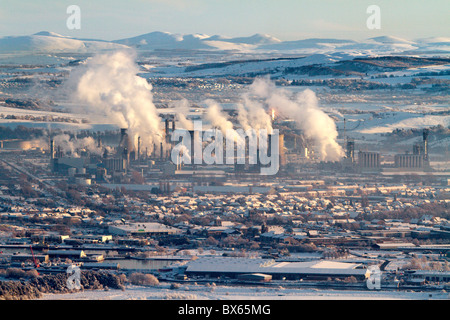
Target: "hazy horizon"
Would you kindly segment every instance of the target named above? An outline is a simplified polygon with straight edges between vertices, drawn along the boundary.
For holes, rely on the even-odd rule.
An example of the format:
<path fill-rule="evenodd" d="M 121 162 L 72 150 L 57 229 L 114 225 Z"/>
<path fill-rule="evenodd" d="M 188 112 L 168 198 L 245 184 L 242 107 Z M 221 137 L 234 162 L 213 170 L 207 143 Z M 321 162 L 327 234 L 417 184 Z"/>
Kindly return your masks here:
<path fill-rule="evenodd" d="M 221 36 L 225 39 L 229 38 L 230 39 L 243 37 L 242 38 L 250 37 L 258 35 L 263 35 L 270 36 L 277 39 L 281 41 L 286 41 L 286 42 L 299 40 L 320 39 L 350 40 L 351 41 L 362 41 L 374 38 L 387 37 L 391 37 L 401 39 L 399 40 L 416 41 L 421 39 L 436 38 L 450 38 L 438 35 L 427 37 L 422 37 L 410 38 L 402 37 L 391 34 L 381 34 L 371 37 L 363 38 L 359 39 L 339 37 L 310 37 L 296 38 L 285 40 L 279 38 L 267 33 L 261 33 L 245 34 L 234 36 L 230 36 L 226 34 L 213 34 L 199 33 L 195 33 L 191 35 L 202 35 L 210 37 Z M 35 30 L 37 31 L 27 34 L 13 34 L 2 36 L 0 38 L 5 37 L 15 37 L 36 35 L 45 32 L 54 33 L 61 36 L 75 39 L 84 40 L 89 40 L 108 41 L 106 42 L 114 41 L 118 41 L 131 38 L 142 36 L 147 34 L 156 33 L 166 33 L 174 35 L 182 35 L 180 36 L 190 35 L 189 33 L 175 32 L 171 32 L 163 30 L 154 30 L 147 32 L 138 34 L 130 35 L 129 37 L 121 38 L 108 39 L 91 37 L 85 37 L 73 35 L 69 35 L 68 33 L 62 33 L 56 32 L 52 30 Z"/>

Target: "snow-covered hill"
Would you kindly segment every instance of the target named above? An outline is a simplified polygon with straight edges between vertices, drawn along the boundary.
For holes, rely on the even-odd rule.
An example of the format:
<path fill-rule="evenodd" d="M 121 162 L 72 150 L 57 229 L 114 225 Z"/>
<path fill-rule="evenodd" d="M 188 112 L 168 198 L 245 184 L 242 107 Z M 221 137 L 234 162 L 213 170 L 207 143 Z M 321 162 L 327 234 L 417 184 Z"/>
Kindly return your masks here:
<path fill-rule="evenodd" d="M 194 50 L 209 49 L 232 50 L 241 50 L 256 49 L 258 46 L 277 43 L 281 42 L 281 41 L 269 35 L 256 34 L 249 37 L 245 37 L 231 38 L 219 35 L 210 36 L 202 34 L 191 34 L 185 35 L 166 32 L 158 32 L 158 31 L 134 37 L 113 41 L 117 43 L 135 47 L 141 50 L 170 49 L 189 49 Z"/>
<path fill-rule="evenodd" d="M 84 40 L 67 37 L 51 32 L 44 31 L 28 36 L 9 36 L 0 38 L 0 53 L 22 53 L 26 52 L 39 53 L 60 53 L 64 52 L 77 53 L 89 53 L 107 50 L 124 49 L 129 47 L 120 44 L 99 40 Z"/>
<path fill-rule="evenodd" d="M 450 38 L 440 37 L 421 39 L 414 41 L 392 36 L 383 36 L 375 37 L 360 41 L 356 41 L 347 39 L 330 39 L 318 38 L 304 39 L 292 41 L 282 41 L 272 36 L 265 34 L 257 34 L 247 37 L 239 37 L 233 38 L 220 35 L 209 36 L 204 34 L 191 34 L 185 35 L 166 32 L 154 32 L 130 38 L 118 40 L 113 42 L 135 47 L 141 50 L 170 49 L 179 49 L 202 50 L 206 49 L 215 50 L 227 50 L 246 51 L 250 50 L 265 51 L 285 52 L 309 54 L 328 54 L 338 52 L 345 52 L 353 54 L 383 54 L 409 52 L 425 53 L 428 51 L 438 51 L 444 53 L 450 53 Z"/>
<path fill-rule="evenodd" d="M 324 39 L 316 38 L 291 41 L 282 41 L 270 35 L 264 34 L 256 34 L 246 37 L 227 37 L 222 35 L 188 34 L 182 34 L 157 31 L 133 37 L 112 41 L 89 39 L 80 39 L 69 37 L 46 31 L 43 31 L 32 35 L 24 36 L 9 36 L 0 38 L 0 53 L 25 52 L 50 53 L 66 52 L 85 53 L 107 50 L 133 47 L 141 51 L 162 49 L 169 50 L 221 50 L 269 52 L 284 52 L 300 54 L 329 54 L 340 52 L 351 54 L 359 54 L 372 55 L 408 52 L 422 54 L 429 52 L 446 54 L 450 53 L 450 38 L 441 37 L 418 39 L 414 41 L 391 36 L 381 36 L 359 41 L 344 39 Z"/>
<path fill-rule="evenodd" d="M 394 80 L 400 78 L 399 83 L 409 83 L 414 75 L 421 72 L 447 72 L 450 67 L 450 58 L 435 58 L 381 55 L 372 58 L 367 55 L 336 52 L 337 53 L 301 55 L 293 57 L 250 59 L 234 59 L 226 61 L 193 64 L 188 66 L 180 65 L 173 66 L 160 65 L 147 70 L 140 75 L 146 78 L 157 76 L 174 77 L 178 76 L 197 77 L 214 77 L 241 76 L 248 77 L 261 76 L 270 74 L 272 78 L 281 78 L 290 80 L 309 79 L 323 79 L 338 78 L 347 79 L 351 78 L 364 79 L 377 83 L 395 84 Z"/>
<path fill-rule="evenodd" d="M 175 34 L 167 32 L 160 32 L 158 31 L 145 34 L 134 37 L 113 41 L 116 43 L 134 47 L 140 50 L 169 49 L 211 49 L 211 47 L 201 41 L 204 37 L 201 35 L 187 35 Z"/>

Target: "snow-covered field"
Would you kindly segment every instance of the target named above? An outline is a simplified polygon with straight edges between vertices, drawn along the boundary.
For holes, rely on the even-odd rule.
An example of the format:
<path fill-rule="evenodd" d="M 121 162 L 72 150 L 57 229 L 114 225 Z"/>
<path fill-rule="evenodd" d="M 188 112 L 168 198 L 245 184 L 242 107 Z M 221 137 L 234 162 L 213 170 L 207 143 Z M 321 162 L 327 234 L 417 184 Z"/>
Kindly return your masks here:
<path fill-rule="evenodd" d="M 268 287 L 250 287 L 228 286 L 183 285 L 177 289 L 170 289 L 170 285 L 162 284 L 156 287 L 129 286 L 123 291 L 119 290 L 99 291 L 86 291 L 67 294 L 47 294 L 38 300 L 176 300 L 268 300 L 411 300 L 450 299 L 449 293 L 441 292 L 369 291 L 342 291 L 315 289 L 295 289 L 279 287 L 270 288 Z"/>

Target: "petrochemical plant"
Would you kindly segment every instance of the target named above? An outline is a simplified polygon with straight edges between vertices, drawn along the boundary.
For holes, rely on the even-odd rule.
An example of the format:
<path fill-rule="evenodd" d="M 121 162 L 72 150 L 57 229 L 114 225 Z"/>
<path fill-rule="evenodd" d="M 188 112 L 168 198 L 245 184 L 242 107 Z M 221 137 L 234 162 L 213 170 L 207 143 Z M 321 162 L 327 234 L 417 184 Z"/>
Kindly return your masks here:
<path fill-rule="evenodd" d="M 259 145 L 256 150 L 256 162 L 251 162 L 248 144 L 246 143 L 244 160 L 234 147 L 232 164 L 212 164 L 207 162 L 200 153 L 201 160 L 183 163 L 178 155 L 175 162 L 172 154 L 177 143 L 171 138 L 178 124 L 174 116 L 166 116 L 161 119 L 164 136 L 158 143 L 153 143 L 152 149 L 142 147 L 145 137 L 130 138 L 127 128 L 121 128 L 114 138 L 109 138 L 108 144 L 104 143 L 101 137 L 97 137 L 95 154 L 87 148 L 82 148 L 73 154 L 62 151 L 61 146 L 56 145 L 54 139 L 50 138 L 50 165 L 53 173 L 68 176 L 70 182 L 88 185 L 94 182 L 101 183 L 118 183 L 123 184 L 144 183 L 144 181 L 159 181 L 160 189 L 169 189 L 169 181 L 178 180 L 200 185 L 219 184 L 230 180 L 251 180 L 255 182 L 266 180 L 260 173 L 265 164 L 261 164 Z M 273 128 L 279 130 L 278 141 L 278 151 L 271 146 L 271 135 L 269 134 L 267 155 L 278 158 L 279 168 L 276 177 L 288 177 L 293 173 L 298 173 L 304 170 L 330 170 L 343 173 L 360 174 L 381 173 L 385 175 L 404 173 L 419 173 L 432 172 L 428 154 L 428 130 L 424 128 L 422 141 L 413 145 L 411 153 L 394 154 L 392 162 L 383 161 L 383 154 L 362 148 L 356 152 L 357 144 L 355 140 L 347 136 L 345 132 L 341 143 L 344 154 L 340 161 L 328 162 L 320 161 L 315 150 L 314 142 L 303 134 L 290 119 L 277 119 L 272 115 Z M 189 159 L 196 157 L 194 144 L 205 131 L 199 132 L 188 130 L 191 144 L 184 152 Z M 223 148 L 222 153 L 226 152 L 226 139 L 224 139 Z"/>

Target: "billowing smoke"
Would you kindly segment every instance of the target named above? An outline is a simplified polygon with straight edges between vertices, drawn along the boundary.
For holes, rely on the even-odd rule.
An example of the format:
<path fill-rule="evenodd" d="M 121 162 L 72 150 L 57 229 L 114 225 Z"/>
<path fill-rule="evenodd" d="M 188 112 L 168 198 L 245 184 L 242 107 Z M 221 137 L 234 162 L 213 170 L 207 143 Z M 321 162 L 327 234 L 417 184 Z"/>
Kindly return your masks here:
<path fill-rule="evenodd" d="M 313 141 L 319 152 L 320 159 L 326 161 L 338 161 L 343 155 L 342 147 L 336 141 L 338 134 L 335 123 L 326 113 L 319 108 L 318 100 L 314 92 L 308 89 L 301 92 L 294 96 L 288 91 L 278 88 L 268 79 L 258 77 L 250 87 L 251 92 L 265 101 L 270 109 L 276 109 L 277 113 L 281 113 L 294 119 L 305 136 Z"/>
<path fill-rule="evenodd" d="M 63 154 L 69 154 L 73 156 L 79 156 L 79 152 L 83 150 L 95 155 L 101 156 L 103 152 L 103 148 L 99 147 L 94 138 L 90 137 L 85 137 L 80 139 L 76 138 L 72 138 L 67 134 L 61 134 L 53 137 L 54 145 L 60 147 Z"/>
<path fill-rule="evenodd" d="M 256 87 L 250 86 L 250 92 L 245 93 L 242 97 L 243 99 L 243 103 L 238 105 L 238 115 L 237 119 L 244 130 L 251 129 L 259 130 L 262 129 L 266 129 L 269 134 L 273 132 L 271 116 L 267 112 L 264 105 L 261 103 L 252 99 L 250 95 L 258 95 L 258 91 L 255 92 Z"/>
<path fill-rule="evenodd" d="M 244 98 L 244 104 L 238 104 L 238 120 L 243 129 L 246 130 L 251 128 L 257 130 L 266 129 L 268 133 L 272 133 L 273 130 L 272 125 L 271 117 L 266 111 L 261 103 L 254 101 L 247 97 Z"/>
<path fill-rule="evenodd" d="M 272 132 L 272 120 L 269 111 L 274 110 L 294 119 L 306 138 L 314 142 L 319 154 L 319 158 L 324 161 L 338 161 L 344 154 L 342 148 L 336 141 L 338 134 L 335 123 L 332 118 L 320 109 L 317 98 L 314 92 L 308 89 L 295 95 L 286 90 L 281 89 L 276 87 L 274 83 L 268 78 L 258 78 L 249 86 L 249 91 L 242 96 L 243 102 L 238 105 L 238 114 L 237 119 L 242 128 L 246 130 L 251 128 L 256 130 L 265 129 L 270 133 Z M 232 122 L 227 119 L 220 106 L 212 100 L 206 100 L 208 106 L 206 117 L 211 124 L 225 133 L 227 130 L 234 131 Z"/>
<path fill-rule="evenodd" d="M 189 101 L 186 99 L 182 99 L 174 102 L 169 106 L 175 109 L 175 114 L 176 118 L 178 121 L 181 128 L 188 130 L 193 130 L 193 124 L 191 120 L 187 119 L 186 114 L 188 114 L 189 110 Z"/>
<path fill-rule="evenodd" d="M 233 123 L 227 119 L 227 117 L 223 112 L 221 107 L 214 101 L 209 99 L 205 101 L 208 107 L 206 114 L 206 119 L 210 122 L 213 127 L 217 128 L 223 132 L 225 135 L 227 131 L 228 130 L 233 130 Z"/>
<path fill-rule="evenodd" d="M 156 108 L 153 103 L 152 86 L 144 79 L 138 76 L 138 67 L 135 62 L 135 54 L 130 51 L 121 51 L 94 56 L 87 60 L 87 64 L 72 72 L 68 81 L 68 87 L 74 90 L 73 97 L 75 101 L 88 106 L 87 114 L 94 118 L 106 117 L 107 121 L 117 125 L 122 128 L 127 128 L 132 141 L 136 145 L 138 136 L 141 136 L 143 147 L 147 147 L 152 151 L 154 143 L 160 143 L 162 135 L 160 124 L 160 119 Z"/>
<path fill-rule="evenodd" d="M 212 127 L 218 129 L 222 132 L 224 136 L 227 136 L 235 141 L 239 145 L 243 145 L 245 142 L 241 136 L 235 131 L 233 124 L 230 120 L 228 120 L 226 115 L 222 110 L 221 106 L 219 106 L 214 100 L 209 99 L 204 102 L 207 104 L 208 108 L 205 116 L 207 120 L 211 123 Z"/>

